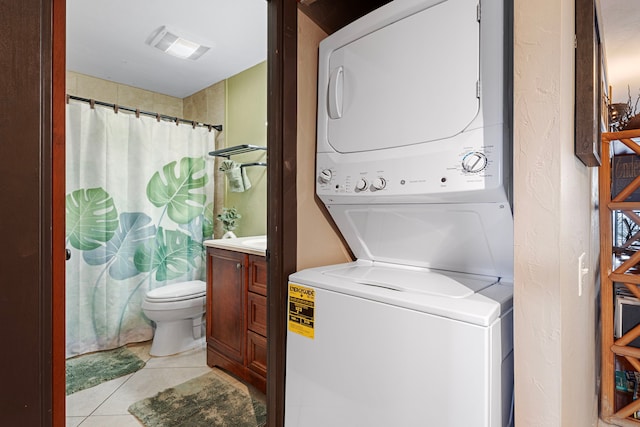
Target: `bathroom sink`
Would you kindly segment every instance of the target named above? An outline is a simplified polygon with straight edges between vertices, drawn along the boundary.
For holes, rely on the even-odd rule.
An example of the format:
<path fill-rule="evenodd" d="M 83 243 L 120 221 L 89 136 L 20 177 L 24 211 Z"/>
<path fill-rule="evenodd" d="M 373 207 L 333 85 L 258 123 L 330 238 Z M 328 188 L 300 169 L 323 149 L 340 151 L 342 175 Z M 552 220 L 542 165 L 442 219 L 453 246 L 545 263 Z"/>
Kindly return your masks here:
<path fill-rule="evenodd" d="M 253 238 L 245 240 L 244 239 L 241 243 L 242 245 L 253 249 L 262 250 L 266 250 L 266 246 L 267 242 L 266 235 L 265 237 Z"/>

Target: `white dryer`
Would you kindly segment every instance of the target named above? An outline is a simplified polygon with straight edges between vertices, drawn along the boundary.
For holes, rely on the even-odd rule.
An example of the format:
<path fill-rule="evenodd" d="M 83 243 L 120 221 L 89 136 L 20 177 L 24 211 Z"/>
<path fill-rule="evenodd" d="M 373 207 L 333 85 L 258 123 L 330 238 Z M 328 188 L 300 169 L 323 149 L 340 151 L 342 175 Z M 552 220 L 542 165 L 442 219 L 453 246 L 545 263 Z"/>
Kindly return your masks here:
<path fill-rule="evenodd" d="M 512 423 L 513 357 L 513 223 L 510 192 L 509 66 L 509 0 L 395 0 L 328 37 L 320 45 L 318 102 L 317 181 L 316 190 L 355 255 L 356 262 L 304 270 L 290 276 L 287 344 L 285 420 L 286 427 L 368 426 L 501 427 Z"/>

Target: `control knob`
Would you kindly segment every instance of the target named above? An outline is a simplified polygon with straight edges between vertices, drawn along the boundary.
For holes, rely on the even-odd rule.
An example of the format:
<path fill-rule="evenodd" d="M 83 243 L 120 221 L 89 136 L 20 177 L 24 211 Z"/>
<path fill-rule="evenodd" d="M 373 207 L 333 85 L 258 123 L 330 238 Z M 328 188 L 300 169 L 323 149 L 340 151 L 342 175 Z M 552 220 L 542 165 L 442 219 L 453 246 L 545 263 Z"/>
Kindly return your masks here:
<path fill-rule="evenodd" d="M 462 167 L 465 172 L 472 173 L 476 173 L 480 172 L 486 168 L 487 164 L 487 159 L 486 155 L 481 152 L 475 152 L 467 153 L 462 160 Z"/>
<path fill-rule="evenodd" d="M 356 191 L 363 191 L 367 189 L 368 187 L 368 183 L 364 178 L 360 178 L 357 182 L 355 187 L 356 189 Z"/>
<path fill-rule="evenodd" d="M 384 178 L 380 177 L 377 178 L 373 180 L 372 187 L 376 190 L 381 190 L 385 188 L 386 186 L 386 181 Z"/>
<path fill-rule="evenodd" d="M 325 169 L 321 171 L 319 177 L 320 181 L 325 184 L 330 182 L 332 178 L 332 171 L 329 169 Z"/>

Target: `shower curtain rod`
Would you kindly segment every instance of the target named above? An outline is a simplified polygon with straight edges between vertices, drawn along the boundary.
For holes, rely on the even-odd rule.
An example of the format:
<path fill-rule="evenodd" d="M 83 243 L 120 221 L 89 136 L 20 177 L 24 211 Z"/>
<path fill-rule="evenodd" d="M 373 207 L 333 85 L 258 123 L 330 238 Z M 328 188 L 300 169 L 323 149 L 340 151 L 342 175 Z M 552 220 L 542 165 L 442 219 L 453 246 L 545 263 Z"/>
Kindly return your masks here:
<path fill-rule="evenodd" d="M 86 98 L 79 97 L 71 95 L 67 95 L 67 104 L 70 100 L 74 100 L 89 103 L 93 109 L 95 105 L 105 106 L 103 107 L 113 108 L 116 113 L 120 110 L 134 112 L 138 118 L 141 114 L 148 116 L 155 117 L 158 121 L 163 120 L 175 122 L 177 126 L 180 122 L 190 124 L 195 128 L 196 126 L 201 127 L 207 127 L 210 132 L 212 128 L 220 132 L 222 131 L 223 127 L 222 125 L 215 125 L 200 123 L 195 121 L 169 116 L 153 112 L 142 111 L 138 109 L 127 107 Z"/>

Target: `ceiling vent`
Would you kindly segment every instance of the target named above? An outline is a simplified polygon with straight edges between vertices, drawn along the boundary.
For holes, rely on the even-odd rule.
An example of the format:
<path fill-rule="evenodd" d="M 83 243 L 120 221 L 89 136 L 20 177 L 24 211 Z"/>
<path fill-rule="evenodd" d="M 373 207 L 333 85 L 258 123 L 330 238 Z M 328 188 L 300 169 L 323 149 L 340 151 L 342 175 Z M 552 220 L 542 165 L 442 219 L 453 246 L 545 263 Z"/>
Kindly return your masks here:
<path fill-rule="evenodd" d="M 175 31 L 168 29 L 165 25 L 159 29 L 157 34 L 152 38 L 149 44 L 173 56 L 180 58 L 193 60 L 197 59 L 207 52 L 210 48 L 177 35 Z"/>

